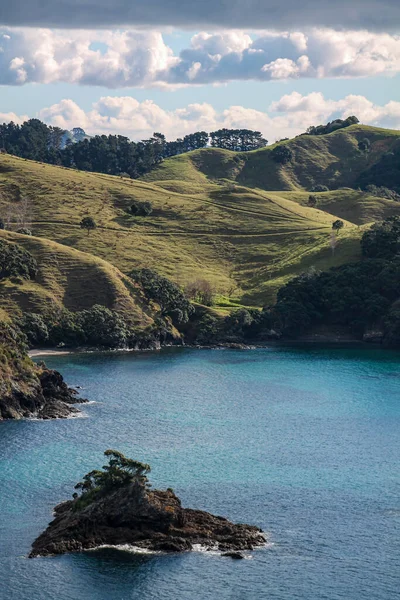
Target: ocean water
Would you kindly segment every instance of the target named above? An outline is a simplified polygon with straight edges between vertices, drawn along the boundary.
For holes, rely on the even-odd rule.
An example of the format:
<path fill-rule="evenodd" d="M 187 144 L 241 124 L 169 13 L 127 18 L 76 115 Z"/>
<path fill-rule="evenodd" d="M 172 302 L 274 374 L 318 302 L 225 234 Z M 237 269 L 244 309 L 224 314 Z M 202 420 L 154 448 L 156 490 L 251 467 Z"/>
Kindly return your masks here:
<path fill-rule="evenodd" d="M 0 423 L 0 598 L 6 600 L 350 600 L 393 600 L 400 597 L 400 354 L 375 349 L 303 348 L 273 348 L 244 351 L 167 349 L 159 353 L 50 356 L 46 364 L 61 371 L 70 385 L 84 386 L 83 394 L 96 402 L 83 408 L 87 417 L 53 422 L 25 421 Z M 155 487 L 173 487 L 186 506 L 203 509 L 237 521 L 260 525 L 268 534 L 268 546 L 250 553 L 248 560 L 236 561 L 203 551 L 180 555 L 147 555 L 110 549 L 52 558 L 26 559 L 31 543 L 51 519 L 53 506 L 71 495 L 74 485 L 84 473 L 103 464 L 102 451 L 111 447 L 152 465 L 151 481 Z"/>

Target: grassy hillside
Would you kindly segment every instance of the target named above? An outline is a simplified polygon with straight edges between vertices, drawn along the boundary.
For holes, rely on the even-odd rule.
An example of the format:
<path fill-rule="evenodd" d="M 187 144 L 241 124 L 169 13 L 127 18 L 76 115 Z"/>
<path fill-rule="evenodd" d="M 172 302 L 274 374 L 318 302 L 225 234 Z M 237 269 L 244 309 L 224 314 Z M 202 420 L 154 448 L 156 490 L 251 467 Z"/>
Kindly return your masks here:
<path fill-rule="evenodd" d="M 277 289 L 291 277 L 309 268 L 323 269 L 358 259 L 360 237 L 366 224 L 393 214 L 400 214 L 400 204 L 344 188 L 318 195 L 318 208 L 306 207 L 311 182 L 335 185 L 349 185 L 364 167 L 381 156 L 398 137 L 399 133 L 380 129 L 353 126 L 326 136 L 301 136 L 289 142 L 295 158 L 290 166 L 278 165 L 271 159 L 271 147 L 245 154 L 215 149 L 205 149 L 168 159 L 141 181 L 55 167 L 0 154 L 0 215 L 15 223 L 22 206 L 27 205 L 26 216 L 35 236 L 62 244 L 65 265 L 72 256 L 68 247 L 80 250 L 78 264 L 82 256 L 97 265 L 92 255 L 106 260 L 123 287 L 123 278 L 117 269 L 125 273 L 136 267 L 150 267 L 183 286 L 197 279 L 207 279 L 219 294 L 223 305 L 228 297 L 239 303 L 259 306 L 272 302 Z M 78 288 L 86 275 L 72 260 L 69 274 L 76 280 L 67 286 L 66 302 L 81 303 L 80 294 L 92 296 L 98 292 L 97 276 L 93 276 L 94 285 L 91 292 Z M 152 202 L 153 212 L 149 217 L 133 217 L 127 212 L 134 200 Z M 331 248 L 332 222 L 338 217 L 346 221 L 335 248 Z M 87 214 L 95 219 L 98 228 L 89 234 L 78 225 Z M 358 140 L 368 136 L 373 146 L 367 157 L 356 149 Z M 61 275 L 55 284 L 46 282 L 48 293 L 55 294 Z M 40 240 L 21 236 L 26 244 L 39 244 Z M 139 300 L 135 299 L 135 307 L 141 306 Z"/>
<path fill-rule="evenodd" d="M 361 125 L 354 125 L 327 135 L 317 136 L 302 135 L 281 143 L 289 146 L 293 154 L 293 160 L 287 165 L 277 164 L 273 159 L 271 153 L 277 144 L 247 153 L 237 153 L 209 148 L 196 151 L 169 159 L 145 177 L 146 181 L 158 182 L 178 179 L 195 184 L 199 184 L 218 179 L 230 179 L 248 187 L 253 187 L 271 191 L 289 191 L 299 189 L 310 190 L 315 184 L 324 184 L 330 189 L 353 185 L 362 171 L 369 169 L 386 152 L 390 151 L 400 138 L 400 132 Z M 358 142 L 367 137 L 371 143 L 370 152 L 365 153 L 358 151 Z"/>
<path fill-rule="evenodd" d="M 46 308 L 63 306 L 73 311 L 89 308 L 95 304 L 100 304 L 118 311 L 132 324 L 146 326 L 152 322 L 152 318 L 141 309 L 144 302 L 140 288 L 126 287 L 127 280 L 116 268 L 101 259 L 51 241 L 1 230 L 0 239 L 20 245 L 34 256 L 38 263 L 38 273 L 34 281 L 17 278 L 11 278 L 0 281 L 0 308 L 2 316 L 14 315 L 21 310 L 41 313 Z"/>

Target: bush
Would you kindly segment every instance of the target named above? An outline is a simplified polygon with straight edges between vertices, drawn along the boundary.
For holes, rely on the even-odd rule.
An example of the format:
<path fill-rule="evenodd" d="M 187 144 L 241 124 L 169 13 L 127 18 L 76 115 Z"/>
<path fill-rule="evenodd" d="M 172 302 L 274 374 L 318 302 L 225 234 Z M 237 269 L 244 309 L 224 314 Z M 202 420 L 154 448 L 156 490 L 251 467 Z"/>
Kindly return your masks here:
<path fill-rule="evenodd" d="M 85 342 L 91 345 L 102 346 L 113 348 L 125 347 L 129 333 L 125 322 L 122 317 L 115 312 L 101 305 L 95 305 L 91 308 L 77 313 L 76 318 L 76 322 L 78 326 L 83 332 Z"/>
<path fill-rule="evenodd" d="M 372 195 L 376 197 L 386 198 L 395 201 L 400 201 L 400 194 L 384 186 L 376 186 L 372 184 L 366 185 L 365 191 Z"/>
<path fill-rule="evenodd" d="M 194 310 L 190 303 L 178 286 L 166 278 L 151 270 L 151 269 L 144 268 L 131 271 L 129 275 L 133 280 L 141 284 L 147 298 L 156 302 L 160 307 L 162 315 L 170 316 L 175 324 L 186 323 Z"/>
<path fill-rule="evenodd" d="M 310 195 L 308 199 L 308 206 L 313 207 L 315 207 L 317 204 L 317 197 L 314 195 Z"/>
<path fill-rule="evenodd" d="M 135 216 L 149 216 L 152 212 L 153 208 L 152 207 L 152 203 L 147 201 L 134 201 L 129 210 L 130 213 Z"/>
<path fill-rule="evenodd" d="M 7 242 L 0 240 L 0 280 L 9 277 L 21 277 L 24 279 L 34 279 L 37 272 L 37 263 L 34 257 L 27 251 L 17 244 Z"/>
<path fill-rule="evenodd" d="M 17 320 L 17 324 L 26 336 L 29 344 L 32 346 L 44 344 L 49 341 L 49 333 L 48 328 L 42 316 L 38 314 L 29 312 L 24 314 L 21 318 Z"/>
<path fill-rule="evenodd" d="M 344 120 L 340 119 L 333 120 L 326 125 L 322 125 L 314 126 L 309 127 L 306 132 L 307 135 L 323 135 L 328 134 L 340 129 L 348 127 L 355 124 L 358 124 L 359 122 L 358 118 L 354 116 L 351 116 Z"/>
<path fill-rule="evenodd" d="M 31 236 L 32 236 L 32 231 L 30 229 L 26 228 L 22 227 L 24 228 L 19 228 L 17 231 L 17 233 L 26 235 Z"/>
<path fill-rule="evenodd" d="M 271 154 L 274 161 L 281 164 L 286 164 L 292 161 L 293 155 L 292 151 L 288 145 L 278 145 L 272 150 Z"/>
<path fill-rule="evenodd" d="M 326 185 L 316 184 L 318 185 L 314 185 L 311 189 L 311 192 L 315 192 L 319 193 L 324 192 L 328 192 L 329 190 L 329 189 Z"/>
<path fill-rule="evenodd" d="M 364 139 L 359 141 L 358 144 L 358 149 L 362 152 L 368 152 L 370 149 L 371 144 L 369 139 L 368 138 L 364 138 Z"/>
<path fill-rule="evenodd" d="M 206 306 L 211 306 L 213 303 L 214 293 L 211 285 L 208 281 L 199 279 L 187 285 L 185 290 L 187 297 L 202 304 Z"/>
<path fill-rule="evenodd" d="M 361 241 L 361 247 L 363 256 L 370 258 L 374 258 L 391 259 L 400 253 L 400 217 L 396 216 L 389 218 L 383 222 L 374 224 L 370 229 L 363 234 Z"/>

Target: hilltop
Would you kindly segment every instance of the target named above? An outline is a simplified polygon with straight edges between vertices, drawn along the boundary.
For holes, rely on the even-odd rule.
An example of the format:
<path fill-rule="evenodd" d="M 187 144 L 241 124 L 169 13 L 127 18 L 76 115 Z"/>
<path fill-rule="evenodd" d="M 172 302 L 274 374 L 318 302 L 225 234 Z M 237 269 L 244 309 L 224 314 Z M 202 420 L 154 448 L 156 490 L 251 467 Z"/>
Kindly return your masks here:
<path fill-rule="evenodd" d="M 322 270 L 360 259 L 359 239 L 371 222 L 400 213 L 400 203 L 349 187 L 354 186 L 362 173 L 371 168 L 400 141 L 400 132 L 356 125 L 330 134 L 318 136 L 304 135 L 281 143 L 291 148 L 293 158 L 289 164 L 278 164 L 271 156 L 276 145 L 249 152 L 233 152 L 216 148 L 200 149 L 167 159 L 140 180 L 68 169 L 0 154 L 0 210 L 16 228 L 22 206 L 25 211 L 24 219 L 36 238 L 20 236 L 24 243 L 38 248 L 56 242 L 65 266 L 71 259 L 69 270 L 71 283 L 64 298 L 74 311 L 81 303 L 101 302 L 107 306 L 125 304 L 135 320 L 148 322 L 149 316 L 140 297 L 134 298 L 125 292 L 123 276 L 134 268 L 149 267 L 183 287 L 198 279 L 205 280 L 216 290 L 217 309 L 226 310 L 242 305 L 261 306 L 273 302 L 278 289 L 292 277 L 311 268 Z M 129 210 L 134 202 L 150 202 L 153 212 L 147 217 L 133 216 Z M 318 185 L 326 185 L 331 191 L 317 193 L 317 207 L 308 206 L 309 190 Z M 81 282 L 90 263 L 93 285 L 86 286 L 81 300 L 77 282 Z M 80 228 L 80 220 L 88 214 L 96 220 L 97 228 L 89 233 Z M 342 218 L 344 226 L 332 247 L 332 222 Z M 13 299 L 8 283 L 3 285 L 2 305 L 6 307 Z M 371 143 L 369 153 L 359 152 L 358 143 L 367 136 Z M 15 299 L 23 307 L 31 291 L 26 290 L 25 300 Z M 45 294 L 55 294 L 48 282 Z M 52 253 L 48 245 L 43 255 Z M 100 258 L 108 263 L 96 262 Z"/>
<path fill-rule="evenodd" d="M 352 187 L 356 185 L 361 174 L 367 172 L 387 153 L 398 147 L 400 140 L 400 131 L 360 125 L 353 125 L 325 135 L 302 135 L 250 152 L 233 152 L 226 150 L 206 148 L 177 156 L 163 162 L 142 178 L 147 181 L 158 182 L 163 181 L 166 187 L 170 180 L 180 180 L 201 185 L 213 180 L 226 179 L 248 187 L 262 189 L 266 191 L 291 191 L 299 189 L 310 190 L 317 185 L 327 186 L 330 190 L 345 187 Z M 292 160 L 285 164 L 277 163 L 273 158 L 273 149 L 282 145 L 287 146 L 292 152 Z M 357 144 L 366 138 L 370 141 L 369 152 L 361 152 Z"/>

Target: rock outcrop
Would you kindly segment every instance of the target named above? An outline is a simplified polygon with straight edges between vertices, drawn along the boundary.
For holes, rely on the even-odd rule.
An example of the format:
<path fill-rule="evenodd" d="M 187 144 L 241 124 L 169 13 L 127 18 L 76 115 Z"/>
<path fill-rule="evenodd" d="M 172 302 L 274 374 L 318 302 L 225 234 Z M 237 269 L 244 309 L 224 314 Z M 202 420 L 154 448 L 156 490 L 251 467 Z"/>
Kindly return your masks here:
<path fill-rule="evenodd" d="M 97 494 L 92 500 L 91 493 L 61 504 L 55 508 L 55 519 L 51 522 L 46 531 L 37 538 L 33 545 L 30 557 L 44 556 L 83 551 L 105 545 L 129 545 L 154 551 L 169 552 L 182 552 L 192 550 L 197 544 L 224 552 L 236 552 L 252 549 L 265 543 L 265 537 L 258 527 L 242 524 L 235 524 L 222 517 L 215 516 L 204 511 L 182 508 L 181 502 L 172 490 L 163 491 L 155 490 L 151 491 L 141 483 L 132 482 L 106 494 Z"/>
<path fill-rule="evenodd" d="M 7 324 L 0 323 L 0 420 L 6 419 L 37 418 L 47 419 L 58 418 L 65 418 L 80 412 L 75 405 L 86 401 L 77 397 L 76 391 L 69 388 L 64 381 L 60 373 L 35 364 L 27 355 L 20 334 Z"/>

